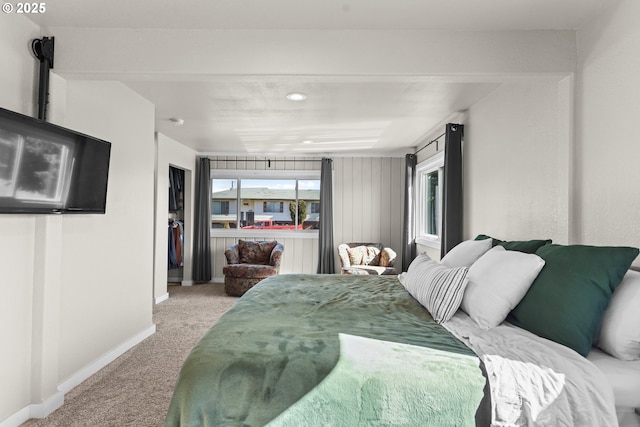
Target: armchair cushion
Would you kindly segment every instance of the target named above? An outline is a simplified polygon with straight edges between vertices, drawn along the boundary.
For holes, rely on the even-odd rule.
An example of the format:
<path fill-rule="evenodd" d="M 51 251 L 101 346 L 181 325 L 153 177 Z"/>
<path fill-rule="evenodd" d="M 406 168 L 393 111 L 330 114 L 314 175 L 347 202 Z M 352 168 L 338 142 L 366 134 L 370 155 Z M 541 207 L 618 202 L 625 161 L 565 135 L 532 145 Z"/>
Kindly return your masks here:
<path fill-rule="evenodd" d="M 270 264 L 271 256 L 273 250 L 277 243 L 276 241 L 247 241 L 240 239 L 238 243 L 239 253 L 239 262 L 243 264 Z"/>
<path fill-rule="evenodd" d="M 358 247 L 351 248 L 347 250 L 349 259 L 351 265 L 378 265 L 380 260 L 380 249 L 376 247 L 372 246 L 356 246 Z"/>
<path fill-rule="evenodd" d="M 343 243 L 338 246 L 338 253 L 342 268 L 342 274 L 349 274 L 364 275 L 373 274 L 396 274 L 393 264 L 396 257 L 396 252 L 389 248 L 383 247 L 382 243 Z"/>

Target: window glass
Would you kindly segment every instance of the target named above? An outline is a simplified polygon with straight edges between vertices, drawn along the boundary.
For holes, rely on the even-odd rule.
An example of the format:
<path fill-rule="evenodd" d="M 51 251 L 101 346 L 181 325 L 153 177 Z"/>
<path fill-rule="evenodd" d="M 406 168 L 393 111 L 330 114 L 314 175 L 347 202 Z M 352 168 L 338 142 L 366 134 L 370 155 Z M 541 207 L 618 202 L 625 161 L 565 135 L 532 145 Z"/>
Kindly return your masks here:
<path fill-rule="evenodd" d="M 237 197 L 238 179 L 212 179 L 212 204 L 211 209 L 212 219 L 211 218 L 212 228 L 237 228 Z"/>
<path fill-rule="evenodd" d="M 215 201 L 215 199 L 212 203 L 212 214 L 224 215 L 228 215 L 229 213 L 229 201 Z"/>
<path fill-rule="evenodd" d="M 212 178 L 211 208 L 211 228 L 218 228 L 264 229 L 281 230 L 312 230 L 318 228 L 320 217 L 320 179 L 266 179 L 244 178 Z"/>
<path fill-rule="evenodd" d="M 272 229 L 289 230 L 305 230 L 318 228 L 319 220 L 320 179 L 265 179 L 241 178 L 234 179 L 212 179 L 212 228 Z"/>
<path fill-rule="evenodd" d="M 416 241 L 421 244 L 437 248 L 440 244 L 442 204 L 442 189 L 444 166 L 444 155 L 438 154 L 418 165 L 416 172 L 416 235 Z"/>
<path fill-rule="evenodd" d="M 283 213 L 283 207 L 284 203 L 282 202 L 264 201 L 263 204 L 263 212 L 266 213 Z"/>
<path fill-rule="evenodd" d="M 425 187 L 426 191 L 426 214 L 424 218 L 425 222 L 425 230 L 428 235 L 439 235 L 438 228 L 438 220 L 440 216 L 440 203 L 439 180 L 439 170 L 437 170 L 424 175 L 424 179 L 426 179 L 426 183 Z"/>
<path fill-rule="evenodd" d="M 293 229 L 295 226 L 288 209 L 285 209 L 285 205 L 288 207 L 290 203 L 295 202 L 295 189 L 296 181 L 283 179 L 241 179 L 240 200 L 241 198 L 240 221 L 242 229 L 264 228 L 267 229 L 277 228 L 286 229 Z"/>
<path fill-rule="evenodd" d="M 301 223 L 303 229 L 319 229 L 320 207 L 320 180 L 318 179 L 314 180 L 308 179 L 307 180 L 298 180 L 299 191 L 298 189 L 299 209 L 299 223 Z"/>

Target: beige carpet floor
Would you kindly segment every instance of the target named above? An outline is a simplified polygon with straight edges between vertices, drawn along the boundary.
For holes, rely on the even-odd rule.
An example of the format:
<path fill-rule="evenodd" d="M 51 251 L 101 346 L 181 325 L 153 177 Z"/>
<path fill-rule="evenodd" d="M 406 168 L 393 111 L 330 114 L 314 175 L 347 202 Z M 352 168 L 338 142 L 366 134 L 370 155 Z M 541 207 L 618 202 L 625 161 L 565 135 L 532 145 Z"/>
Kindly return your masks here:
<path fill-rule="evenodd" d="M 191 349 L 214 322 L 234 304 L 237 298 L 225 295 L 223 284 L 202 284 L 189 287 L 169 286 L 170 299 L 154 306 L 153 319 L 157 329 L 156 333 L 121 356 L 113 362 L 75 388 L 65 396 L 64 405 L 44 419 L 31 419 L 20 427 L 41 427 L 58 426 L 62 427 L 139 426 L 162 426 L 176 380 L 181 366 Z"/>

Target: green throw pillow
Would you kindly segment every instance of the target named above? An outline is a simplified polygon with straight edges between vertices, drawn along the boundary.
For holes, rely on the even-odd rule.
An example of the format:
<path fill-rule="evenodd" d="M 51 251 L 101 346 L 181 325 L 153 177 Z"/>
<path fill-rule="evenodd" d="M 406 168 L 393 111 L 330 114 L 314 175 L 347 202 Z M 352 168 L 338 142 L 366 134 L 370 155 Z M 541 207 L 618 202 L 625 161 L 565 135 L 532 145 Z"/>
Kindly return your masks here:
<path fill-rule="evenodd" d="M 545 261 L 545 265 L 523 299 L 512 311 L 507 319 L 513 324 L 538 335 L 569 347 L 586 357 L 600 329 L 603 314 L 609 303 L 613 293 L 639 252 L 638 248 L 624 247 L 602 247 L 578 245 L 565 245 L 550 244 L 542 247 L 535 253 Z"/>
<path fill-rule="evenodd" d="M 505 249 L 510 250 L 517 251 L 525 253 L 534 254 L 541 247 L 552 243 L 552 240 L 548 239 L 544 240 L 513 241 L 503 241 L 484 234 L 480 234 L 474 240 L 484 240 L 489 238 L 493 239 L 493 246 L 499 245 L 504 247 Z"/>

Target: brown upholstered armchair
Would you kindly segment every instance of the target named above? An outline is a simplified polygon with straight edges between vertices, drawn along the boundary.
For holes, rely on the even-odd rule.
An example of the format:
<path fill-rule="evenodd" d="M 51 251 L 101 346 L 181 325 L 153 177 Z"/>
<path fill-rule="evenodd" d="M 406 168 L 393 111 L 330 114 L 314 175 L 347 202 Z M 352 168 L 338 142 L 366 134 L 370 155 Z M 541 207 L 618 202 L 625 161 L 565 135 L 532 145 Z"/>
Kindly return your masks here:
<path fill-rule="evenodd" d="M 238 243 L 233 245 L 225 250 L 225 255 L 228 265 L 223 267 L 223 273 L 225 276 L 225 290 L 228 295 L 235 296 L 241 296 L 260 281 L 268 277 L 278 275 L 284 246 L 276 241 L 251 241 L 239 240 Z"/>
<path fill-rule="evenodd" d="M 389 248 L 383 247 L 382 243 L 343 243 L 338 246 L 338 254 L 341 264 L 341 270 L 342 274 L 366 275 L 392 275 L 397 274 L 393 265 L 396 257 L 396 252 Z"/>

